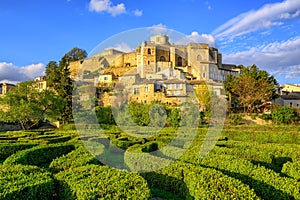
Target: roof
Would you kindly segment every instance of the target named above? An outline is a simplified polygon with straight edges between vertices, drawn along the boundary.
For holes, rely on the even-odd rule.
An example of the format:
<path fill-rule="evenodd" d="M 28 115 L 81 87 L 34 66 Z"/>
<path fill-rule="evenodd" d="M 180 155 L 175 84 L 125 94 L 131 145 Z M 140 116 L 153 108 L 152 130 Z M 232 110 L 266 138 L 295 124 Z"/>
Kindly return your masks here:
<path fill-rule="evenodd" d="M 5 83 L 0 83 L 0 85 L 15 86 L 17 86 L 15 84 Z"/>
<path fill-rule="evenodd" d="M 187 83 L 185 81 L 181 80 L 174 78 L 176 79 L 170 79 L 163 81 L 163 83 L 168 84 L 174 84 Z"/>
<path fill-rule="evenodd" d="M 294 95 L 290 94 L 288 95 L 280 95 L 280 99 L 281 98 L 284 100 L 300 100 L 300 96 L 298 95 Z"/>

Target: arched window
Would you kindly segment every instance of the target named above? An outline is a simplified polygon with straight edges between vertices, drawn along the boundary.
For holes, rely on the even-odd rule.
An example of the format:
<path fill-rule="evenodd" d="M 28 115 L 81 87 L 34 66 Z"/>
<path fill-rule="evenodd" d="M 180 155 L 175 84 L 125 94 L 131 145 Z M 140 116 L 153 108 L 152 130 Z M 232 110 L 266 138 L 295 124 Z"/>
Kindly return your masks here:
<path fill-rule="evenodd" d="M 200 60 L 202 60 L 202 56 L 200 55 L 198 55 L 197 58 L 198 62 Z"/>
<path fill-rule="evenodd" d="M 164 56 L 161 56 L 159 60 L 163 62 L 166 60 Z"/>
<path fill-rule="evenodd" d="M 149 66 L 150 62 L 150 61 L 147 62 Z"/>
<path fill-rule="evenodd" d="M 152 49 L 148 48 L 148 55 L 151 55 L 151 50 Z"/>
<path fill-rule="evenodd" d="M 182 57 L 178 57 L 177 67 L 178 66 L 182 66 Z"/>

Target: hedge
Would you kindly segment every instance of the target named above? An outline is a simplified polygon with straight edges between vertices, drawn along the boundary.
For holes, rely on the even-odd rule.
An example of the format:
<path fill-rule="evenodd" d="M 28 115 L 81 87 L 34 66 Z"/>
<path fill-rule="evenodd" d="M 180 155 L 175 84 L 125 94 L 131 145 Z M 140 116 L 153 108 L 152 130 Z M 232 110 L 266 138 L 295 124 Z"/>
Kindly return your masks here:
<path fill-rule="evenodd" d="M 51 174 L 48 172 L 35 166 L 29 166 L 16 165 L 12 166 L 0 166 L 0 199 L 6 200 L 13 199 L 41 199 L 45 200 L 49 199 L 53 199 L 54 189 L 54 181 L 51 177 Z"/>
<path fill-rule="evenodd" d="M 178 161 L 156 172 L 152 172 L 141 174 L 147 180 L 150 187 L 158 187 L 172 193 L 178 195 L 182 199 L 259 199 L 254 192 L 249 186 L 244 184 L 240 181 L 225 175 L 218 171 L 213 169 L 203 167 L 185 163 Z"/>
<path fill-rule="evenodd" d="M 31 148 L 37 145 L 38 144 L 28 144 L 12 143 L 0 143 L 0 160 L 3 160 L 19 151 L 22 150 L 26 149 Z"/>
<path fill-rule="evenodd" d="M 293 179 L 285 177 L 281 177 L 280 174 L 273 171 L 262 166 L 255 165 L 249 161 L 242 159 L 229 155 L 215 155 L 211 154 L 199 160 L 198 164 L 202 166 L 209 167 L 216 169 L 227 175 L 240 180 L 244 183 L 248 185 L 255 190 L 256 194 L 264 199 L 292 199 L 290 198 L 300 199 L 300 193 L 299 189 L 300 187 L 300 183 Z"/>
<path fill-rule="evenodd" d="M 3 163 L 3 165 L 11 165 L 18 164 L 29 165 L 44 166 L 50 164 L 50 162 L 54 159 L 70 152 L 70 151 L 74 150 L 74 146 L 72 145 L 67 145 L 57 144 L 55 145 L 39 146 L 29 149 L 17 152 L 18 153 L 14 154 L 6 159 Z"/>
<path fill-rule="evenodd" d="M 92 165 L 88 165 L 86 166 L 80 167 L 61 172 L 55 175 L 56 179 L 59 180 L 59 198 L 67 200 L 74 199 L 150 199 L 151 196 L 150 191 L 145 180 L 137 174 L 129 173 L 113 169 L 106 166 Z"/>
<path fill-rule="evenodd" d="M 75 150 L 67 154 L 55 159 L 51 162 L 49 168 L 50 166 L 51 171 L 55 173 L 69 169 L 78 167 L 83 166 L 89 164 L 100 164 L 100 161 L 97 160 L 84 146 L 80 146 Z"/>
<path fill-rule="evenodd" d="M 288 162 L 283 165 L 282 172 L 295 179 L 299 181 L 298 182 L 300 181 L 300 161 L 295 161 L 297 162 Z"/>

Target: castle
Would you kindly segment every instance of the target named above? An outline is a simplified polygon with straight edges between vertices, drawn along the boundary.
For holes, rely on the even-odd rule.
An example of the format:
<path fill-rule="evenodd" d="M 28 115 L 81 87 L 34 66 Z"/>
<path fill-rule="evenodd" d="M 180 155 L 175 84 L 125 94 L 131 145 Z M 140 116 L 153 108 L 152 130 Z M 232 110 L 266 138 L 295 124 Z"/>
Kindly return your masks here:
<path fill-rule="evenodd" d="M 137 46 L 135 52 L 126 53 L 113 49 L 108 49 L 85 60 L 72 63 L 70 65 L 71 77 L 88 81 L 94 81 L 95 85 L 101 87 L 111 87 L 117 83 L 122 83 L 124 87 L 129 94 L 130 100 L 139 102 L 148 103 L 152 101 L 159 101 L 169 104 L 179 104 L 185 101 L 188 95 L 197 88 L 204 91 L 209 86 L 214 93 L 218 95 L 225 95 L 221 83 L 225 80 L 227 75 L 231 74 L 236 75 L 239 71 L 235 65 L 222 64 L 222 56 L 216 48 L 211 47 L 207 44 L 191 43 L 184 45 L 176 45 L 169 42 L 168 36 L 164 35 L 155 35 L 150 37 L 150 41 L 143 41 L 140 46 Z M 109 105 L 109 95 L 102 94 L 103 105 Z"/>

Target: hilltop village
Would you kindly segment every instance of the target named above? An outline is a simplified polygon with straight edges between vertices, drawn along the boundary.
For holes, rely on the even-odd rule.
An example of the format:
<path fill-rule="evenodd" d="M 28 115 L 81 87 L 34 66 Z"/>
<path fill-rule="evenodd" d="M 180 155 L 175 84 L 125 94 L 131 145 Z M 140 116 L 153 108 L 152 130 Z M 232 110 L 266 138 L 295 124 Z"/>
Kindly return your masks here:
<path fill-rule="evenodd" d="M 168 104 L 179 104 L 185 101 L 189 94 L 198 88 L 200 91 L 207 92 L 207 85 L 211 91 L 217 95 L 226 95 L 221 84 L 229 74 L 238 75 L 239 69 L 235 65 L 225 64 L 222 63 L 222 56 L 216 48 L 211 47 L 207 44 L 203 44 L 191 43 L 187 45 L 178 45 L 170 44 L 168 36 L 164 35 L 155 35 L 150 37 L 150 41 L 143 41 L 140 46 L 137 46 L 135 52 L 126 53 L 113 49 L 107 49 L 102 52 L 82 61 L 73 62 L 69 64 L 72 79 L 76 80 L 80 80 L 92 83 L 99 88 L 103 89 L 99 96 L 100 101 L 103 106 L 110 105 L 110 97 L 109 93 L 113 88 L 116 83 L 121 83 L 129 94 L 130 100 L 145 103 L 149 103 L 153 101 L 158 101 Z"/>

